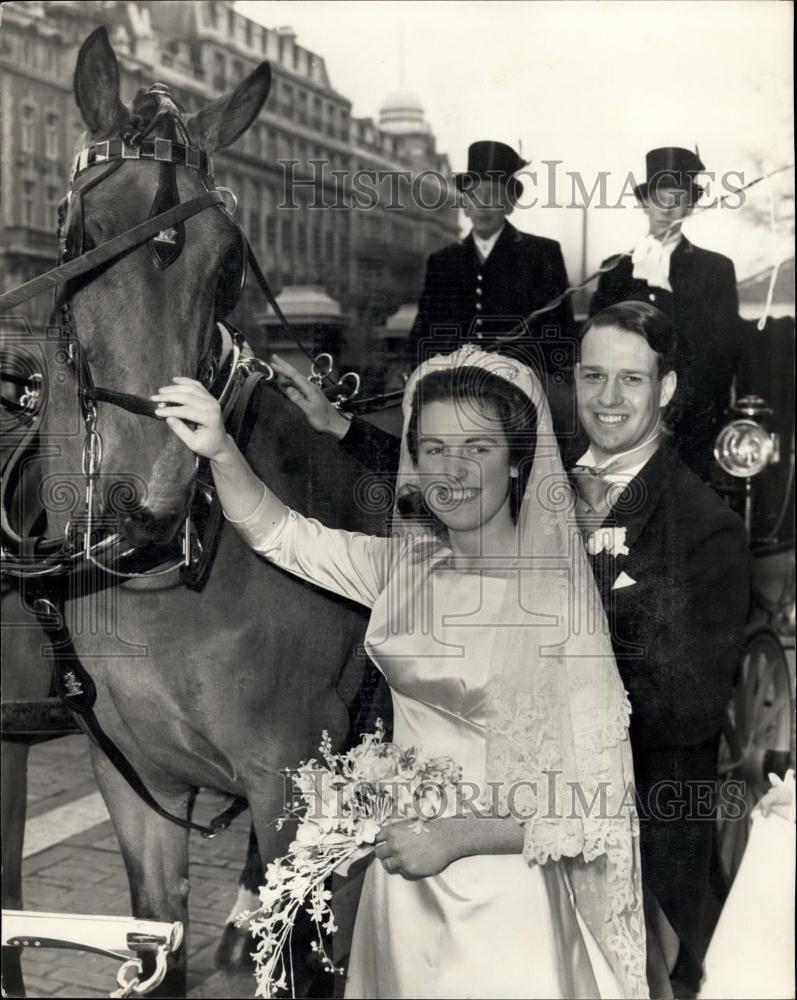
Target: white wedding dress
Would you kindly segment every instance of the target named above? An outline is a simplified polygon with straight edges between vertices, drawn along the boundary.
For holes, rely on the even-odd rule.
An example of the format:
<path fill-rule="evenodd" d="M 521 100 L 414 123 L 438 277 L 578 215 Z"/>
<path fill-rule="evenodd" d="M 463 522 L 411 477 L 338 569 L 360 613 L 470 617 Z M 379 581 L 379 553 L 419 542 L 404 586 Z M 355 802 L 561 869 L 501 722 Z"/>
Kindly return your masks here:
<path fill-rule="evenodd" d="M 357 914 L 345 996 L 351 998 L 609 998 L 623 995 L 607 961 L 574 905 L 564 868 L 556 863 L 529 866 L 519 855 L 473 856 L 455 861 L 437 876 L 413 880 L 387 873 L 377 860 L 367 870 Z M 416 544 L 327 528 L 292 511 L 274 531 L 259 522 L 258 511 L 236 526 L 256 550 L 289 572 L 373 608 L 366 638 L 366 649 L 390 684 L 394 714 L 394 742 L 405 748 L 414 746 L 422 756 L 451 756 L 463 767 L 463 780 L 481 789 L 485 767 L 485 690 L 492 647 L 501 640 L 499 620 L 508 578 L 476 572 L 465 573 L 448 568 L 449 549 L 428 542 Z"/>

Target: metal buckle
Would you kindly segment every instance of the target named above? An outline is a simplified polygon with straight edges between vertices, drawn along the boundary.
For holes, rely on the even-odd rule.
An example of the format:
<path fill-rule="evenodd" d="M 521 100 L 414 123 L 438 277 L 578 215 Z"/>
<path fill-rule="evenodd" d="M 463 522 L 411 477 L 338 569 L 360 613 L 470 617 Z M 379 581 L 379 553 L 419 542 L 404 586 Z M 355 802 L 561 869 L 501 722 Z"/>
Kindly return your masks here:
<path fill-rule="evenodd" d="M 200 167 L 201 161 L 201 151 L 197 148 L 190 145 L 185 145 L 185 162 L 186 166 L 197 169 Z"/>
<path fill-rule="evenodd" d="M 160 138 L 154 138 L 154 159 L 158 161 L 172 162 L 173 157 L 172 150 L 172 140 Z"/>
<path fill-rule="evenodd" d="M 343 374 L 337 383 L 336 387 L 340 390 L 333 405 L 339 409 L 343 403 L 347 402 L 355 398 L 359 394 L 361 386 L 361 380 L 359 374 L 355 372 L 348 372 Z"/>
<path fill-rule="evenodd" d="M 132 146 L 123 141 L 122 148 L 122 159 L 140 159 L 141 152 L 139 146 Z"/>
<path fill-rule="evenodd" d="M 311 374 L 307 380 L 320 387 L 324 380 L 329 377 L 332 371 L 334 363 L 332 357 L 329 353 L 324 352 L 317 355 L 313 360 L 311 366 Z"/>
<path fill-rule="evenodd" d="M 78 172 L 82 171 L 87 168 L 88 164 L 89 151 L 89 147 L 84 147 L 80 152 L 78 158 Z"/>
<path fill-rule="evenodd" d="M 110 159 L 110 140 L 105 140 L 96 144 L 95 145 L 95 163 L 104 162 Z"/>

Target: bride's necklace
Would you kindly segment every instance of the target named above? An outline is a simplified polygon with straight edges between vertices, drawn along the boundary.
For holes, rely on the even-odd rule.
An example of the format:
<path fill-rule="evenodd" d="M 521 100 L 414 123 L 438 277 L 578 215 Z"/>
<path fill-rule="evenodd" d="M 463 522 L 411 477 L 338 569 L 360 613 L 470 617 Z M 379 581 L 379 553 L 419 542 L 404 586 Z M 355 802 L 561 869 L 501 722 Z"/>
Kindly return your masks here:
<path fill-rule="evenodd" d="M 443 562 L 445 568 L 461 573 L 479 574 L 483 576 L 498 577 L 506 577 L 513 574 L 520 565 L 520 559 L 516 557 L 503 556 L 493 557 L 488 556 L 476 557 L 476 560 L 459 557 L 459 561 L 453 554 L 449 554 Z"/>

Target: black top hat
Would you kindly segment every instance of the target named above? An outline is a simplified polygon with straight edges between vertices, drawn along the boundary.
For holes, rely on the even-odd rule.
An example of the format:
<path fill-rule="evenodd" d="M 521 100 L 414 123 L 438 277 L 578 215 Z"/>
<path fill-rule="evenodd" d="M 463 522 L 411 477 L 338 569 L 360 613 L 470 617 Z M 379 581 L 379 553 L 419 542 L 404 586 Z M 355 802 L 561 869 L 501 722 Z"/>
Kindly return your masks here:
<path fill-rule="evenodd" d="M 703 188 L 695 182 L 695 175 L 705 171 L 705 167 L 696 148 L 694 152 L 680 147 L 661 147 L 649 151 L 646 155 L 646 164 L 647 180 L 633 189 L 639 199 L 646 199 L 651 188 L 654 196 L 657 191 L 672 188 L 689 192 L 692 202 L 697 201 L 703 192 Z"/>
<path fill-rule="evenodd" d="M 466 186 L 465 179 L 473 181 L 482 179 L 504 181 L 513 188 L 515 198 L 519 197 L 523 189 L 522 184 L 512 176 L 527 164 L 510 146 L 501 142 L 484 140 L 472 143 L 468 150 L 468 164 L 466 172 L 454 174 L 455 185 L 460 191 Z"/>

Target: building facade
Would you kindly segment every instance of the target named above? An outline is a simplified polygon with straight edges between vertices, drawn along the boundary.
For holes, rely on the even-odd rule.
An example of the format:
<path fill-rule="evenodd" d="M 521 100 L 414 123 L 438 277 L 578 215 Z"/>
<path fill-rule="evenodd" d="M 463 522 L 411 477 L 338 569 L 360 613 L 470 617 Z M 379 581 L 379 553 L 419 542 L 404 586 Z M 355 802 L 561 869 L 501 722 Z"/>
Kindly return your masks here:
<path fill-rule="evenodd" d="M 458 236 L 457 213 L 451 198 L 440 195 L 451 172 L 415 98 L 402 92 L 385 101 L 378 120 L 353 118 L 350 101 L 333 88 L 322 57 L 303 48 L 290 28 L 266 28 L 237 13 L 229 0 L 115 2 L 111 0 L 43 0 L 5 4 L 0 46 L 0 84 L 2 119 L 2 208 L 0 218 L 3 289 L 10 288 L 46 270 L 54 261 L 57 205 L 66 191 L 69 167 L 83 126 L 72 92 L 72 76 L 79 46 L 100 23 L 107 27 L 120 64 L 123 101 L 157 80 L 165 83 L 188 114 L 237 85 L 264 58 L 272 64 L 272 86 L 268 101 L 254 125 L 231 147 L 214 155 L 216 182 L 238 195 L 238 216 L 277 294 L 288 285 L 318 286 L 339 303 L 350 324 L 346 335 L 349 364 L 367 356 L 369 337 L 403 303 L 418 299 L 426 256 Z M 234 318 L 252 335 L 254 317 L 263 312 L 263 301 L 249 288 Z M 47 320 L 49 302 L 29 303 L 27 316 L 39 325 Z"/>

